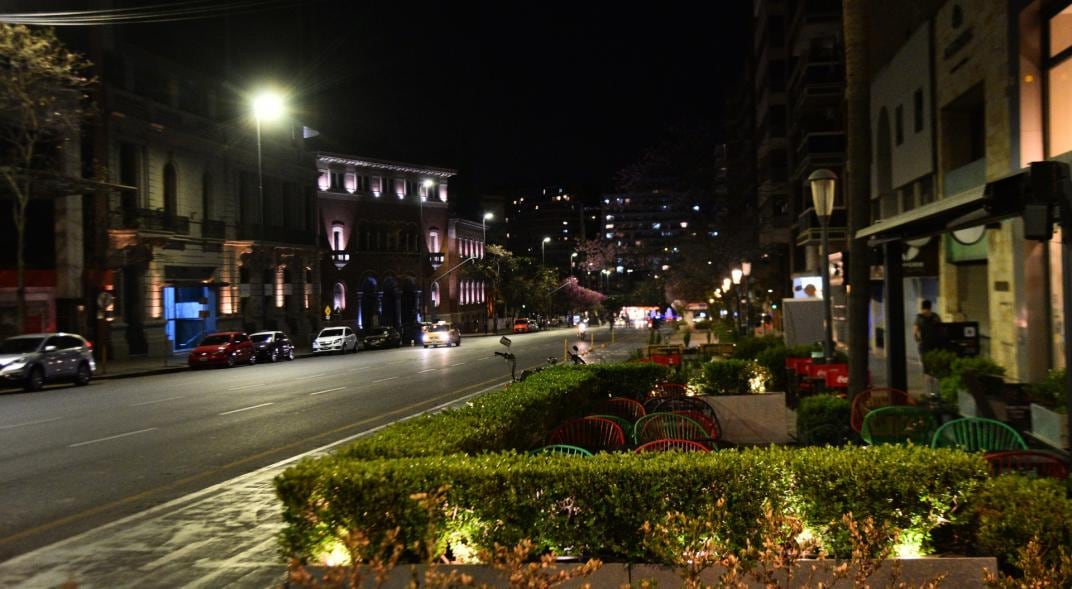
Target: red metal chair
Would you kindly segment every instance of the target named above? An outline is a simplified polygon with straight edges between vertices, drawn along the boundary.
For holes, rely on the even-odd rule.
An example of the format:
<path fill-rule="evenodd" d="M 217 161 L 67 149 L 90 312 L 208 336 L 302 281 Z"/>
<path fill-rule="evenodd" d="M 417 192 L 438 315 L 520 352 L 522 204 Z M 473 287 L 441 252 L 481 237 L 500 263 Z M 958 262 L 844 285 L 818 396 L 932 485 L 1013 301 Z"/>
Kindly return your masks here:
<path fill-rule="evenodd" d="M 647 414 L 645 406 L 639 402 L 625 397 L 611 397 L 597 406 L 598 413 L 618 416 L 631 422 L 634 423 L 641 417 Z"/>
<path fill-rule="evenodd" d="M 705 414 L 694 410 L 676 410 L 671 413 L 687 416 L 702 425 L 710 436 L 704 441 L 713 443 L 719 439 L 721 433 L 720 424 Z"/>
<path fill-rule="evenodd" d="M 611 420 L 597 417 L 583 417 L 566 422 L 551 432 L 548 441 L 549 445 L 565 444 L 582 448 L 591 452 L 617 450 L 626 444 L 624 432 L 620 425 Z"/>
<path fill-rule="evenodd" d="M 1061 458 L 1049 452 L 1029 450 L 1016 450 L 1010 451 L 989 452 L 984 456 L 990 466 L 992 476 L 1011 473 L 1040 477 L 1062 479 L 1067 479 L 1069 475 L 1069 467 Z"/>
<path fill-rule="evenodd" d="M 702 443 L 692 440 L 676 439 L 662 439 L 652 441 L 644 444 L 636 448 L 635 452 L 640 453 L 657 452 L 674 451 L 697 452 L 708 452 L 711 450 Z"/>
<path fill-rule="evenodd" d="M 682 362 L 682 357 L 680 354 L 658 355 L 653 354 L 651 357 L 652 362 L 662 365 L 669 366 L 679 366 Z"/>
<path fill-rule="evenodd" d="M 898 389 L 886 387 L 877 387 L 863 390 L 852 399 L 850 418 L 850 424 L 853 430 L 860 434 L 862 430 L 864 418 L 869 411 L 882 407 L 891 406 L 913 405 L 915 404 L 907 392 Z"/>
<path fill-rule="evenodd" d="M 634 430 L 635 441 L 639 445 L 652 441 L 663 439 L 685 439 L 700 441 L 708 440 L 710 436 L 707 430 L 702 424 L 684 415 L 672 413 L 654 413 L 641 418 L 636 424 Z"/>
<path fill-rule="evenodd" d="M 706 416 L 717 424 L 719 421 L 716 413 L 713 407 L 701 398 L 693 397 L 670 397 L 668 398 L 656 398 L 645 401 L 644 406 L 648 413 L 663 412 L 688 411 L 695 411 Z"/>

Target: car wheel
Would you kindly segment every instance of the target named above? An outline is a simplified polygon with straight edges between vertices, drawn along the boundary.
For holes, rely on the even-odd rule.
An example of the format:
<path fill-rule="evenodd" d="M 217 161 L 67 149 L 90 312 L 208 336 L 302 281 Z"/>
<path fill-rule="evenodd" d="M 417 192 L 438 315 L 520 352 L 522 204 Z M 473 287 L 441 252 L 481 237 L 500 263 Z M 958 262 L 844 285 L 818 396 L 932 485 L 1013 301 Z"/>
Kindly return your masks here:
<path fill-rule="evenodd" d="M 252 366 L 253 365 L 255 365 L 257 361 L 257 357 L 256 353 L 251 353 L 248 360 L 248 364 Z"/>
<path fill-rule="evenodd" d="M 44 384 L 44 375 L 42 369 L 39 367 L 33 367 L 31 370 L 25 382 L 24 387 L 26 391 L 32 392 L 40 390 Z"/>
<path fill-rule="evenodd" d="M 233 354 L 229 355 L 228 356 L 226 362 L 226 368 L 230 368 L 234 367 L 235 363 L 235 359 Z"/>
<path fill-rule="evenodd" d="M 89 384 L 92 374 L 87 363 L 83 362 L 78 367 L 76 375 L 73 383 L 78 386 L 84 386 Z"/>
<path fill-rule="evenodd" d="M 429 347 L 429 345 L 428 344 L 424 344 L 423 347 L 424 349 L 428 349 Z"/>
<path fill-rule="evenodd" d="M 455 344 L 456 347 L 460 347 L 461 343 L 461 338 L 459 338 Z"/>
<path fill-rule="evenodd" d="M 288 352 L 286 358 L 289 362 L 290 361 L 294 360 L 295 357 L 293 348 L 291 348 Z"/>
<path fill-rule="evenodd" d="M 275 363 L 279 361 L 279 353 L 278 349 L 273 349 L 269 357 L 270 362 Z"/>

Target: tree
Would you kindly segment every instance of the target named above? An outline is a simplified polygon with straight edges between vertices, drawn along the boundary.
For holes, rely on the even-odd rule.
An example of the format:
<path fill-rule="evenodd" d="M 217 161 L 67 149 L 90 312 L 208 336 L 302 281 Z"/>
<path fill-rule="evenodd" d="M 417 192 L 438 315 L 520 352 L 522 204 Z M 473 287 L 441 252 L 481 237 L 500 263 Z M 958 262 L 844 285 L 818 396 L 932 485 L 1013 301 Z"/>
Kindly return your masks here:
<path fill-rule="evenodd" d="M 83 93 L 93 82 L 83 73 L 90 66 L 81 56 L 66 49 L 51 30 L 34 29 L 21 25 L 0 24 L 0 143 L 0 174 L 5 191 L 10 192 L 17 241 L 16 254 L 17 281 L 16 300 L 16 325 L 19 330 L 24 329 L 26 314 L 25 270 L 25 240 L 28 204 L 36 197 L 49 195 L 39 187 L 44 179 L 60 177 L 57 169 L 62 144 L 77 132 L 84 112 L 80 104 L 85 97 Z"/>
<path fill-rule="evenodd" d="M 618 251 L 615 242 L 599 240 L 586 240 L 577 244 L 576 249 L 579 259 L 578 264 L 585 272 L 597 272 L 601 270 L 614 267 L 617 262 Z"/>

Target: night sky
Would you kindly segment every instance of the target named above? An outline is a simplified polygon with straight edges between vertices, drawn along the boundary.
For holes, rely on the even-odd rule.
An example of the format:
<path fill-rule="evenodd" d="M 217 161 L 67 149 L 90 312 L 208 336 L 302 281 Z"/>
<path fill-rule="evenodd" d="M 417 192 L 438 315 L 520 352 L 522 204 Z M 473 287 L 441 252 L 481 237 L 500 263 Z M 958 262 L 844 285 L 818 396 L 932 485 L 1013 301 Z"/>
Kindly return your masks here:
<path fill-rule="evenodd" d="M 159 51 L 218 71 L 240 86 L 269 83 L 292 87 L 299 117 L 321 132 L 326 143 L 343 152 L 456 168 L 461 173 L 453 184 L 454 195 L 472 204 L 480 193 L 508 194 L 529 187 L 562 184 L 593 194 L 612 189 L 615 172 L 634 161 L 671 126 L 715 121 L 720 115 L 723 93 L 738 77 L 748 53 L 750 0 L 629 6 L 625 3 L 457 2 L 426 5 L 407 2 L 324 1 L 299 3 L 259 14 L 186 23 L 123 25 L 125 36 Z"/>

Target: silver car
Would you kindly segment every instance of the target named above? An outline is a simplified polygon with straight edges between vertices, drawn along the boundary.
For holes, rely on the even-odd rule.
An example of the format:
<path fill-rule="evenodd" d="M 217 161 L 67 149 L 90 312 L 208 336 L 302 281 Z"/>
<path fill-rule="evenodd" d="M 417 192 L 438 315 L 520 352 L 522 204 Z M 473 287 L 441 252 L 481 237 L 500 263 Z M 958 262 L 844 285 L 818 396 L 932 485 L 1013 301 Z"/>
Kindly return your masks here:
<path fill-rule="evenodd" d="M 343 353 L 350 352 L 357 353 L 359 344 L 356 333 L 350 327 L 329 327 L 321 330 L 312 343 L 312 349 L 315 354 L 335 352 Z"/>
<path fill-rule="evenodd" d="M 66 333 L 46 333 L 22 335 L 9 338 L 0 343 L 0 383 L 22 386 L 26 391 L 36 391 L 47 383 L 65 381 L 81 386 L 88 384 L 96 369 L 91 345 L 79 335 Z"/>

